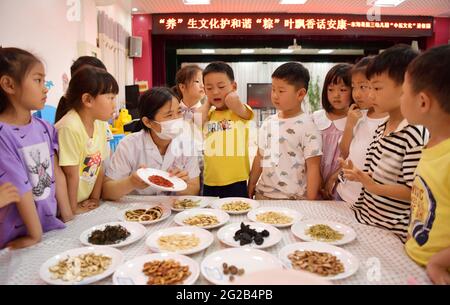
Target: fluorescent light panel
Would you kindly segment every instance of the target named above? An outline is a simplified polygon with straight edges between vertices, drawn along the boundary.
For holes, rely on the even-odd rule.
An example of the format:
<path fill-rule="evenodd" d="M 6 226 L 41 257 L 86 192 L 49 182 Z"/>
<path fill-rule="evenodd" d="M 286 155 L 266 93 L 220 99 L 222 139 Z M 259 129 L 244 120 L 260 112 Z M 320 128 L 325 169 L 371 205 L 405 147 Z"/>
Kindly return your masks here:
<path fill-rule="evenodd" d="M 202 54 L 214 54 L 215 52 L 215 50 L 213 49 L 202 49 Z"/>
<path fill-rule="evenodd" d="M 379 7 L 395 7 L 399 5 L 406 0 L 375 0 L 373 5 Z"/>
<path fill-rule="evenodd" d="M 183 3 L 186 5 L 208 5 L 210 4 L 210 0 L 183 0 Z"/>
<path fill-rule="evenodd" d="M 334 50 L 330 49 L 322 49 L 317 52 L 320 54 L 329 54 L 334 52 Z"/>
<path fill-rule="evenodd" d="M 241 54 L 251 54 L 255 52 L 255 50 L 253 49 L 242 49 L 241 52 Z"/>
<path fill-rule="evenodd" d="M 280 53 L 283 54 L 289 54 L 294 52 L 294 50 L 290 49 L 284 49 L 280 50 Z"/>
<path fill-rule="evenodd" d="M 304 4 L 308 1 L 306 0 L 280 0 L 280 2 L 278 3 L 283 4 L 289 5 L 296 4 Z"/>
<path fill-rule="evenodd" d="M 132 12 L 138 12 L 138 8 L 132 8 Z"/>

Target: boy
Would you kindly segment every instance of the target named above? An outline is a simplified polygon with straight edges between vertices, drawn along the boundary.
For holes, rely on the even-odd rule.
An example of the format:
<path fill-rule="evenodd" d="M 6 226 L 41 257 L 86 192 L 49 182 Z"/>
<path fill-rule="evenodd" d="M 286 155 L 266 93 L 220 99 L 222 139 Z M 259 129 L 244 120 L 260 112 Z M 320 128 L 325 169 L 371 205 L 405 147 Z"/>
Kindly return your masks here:
<path fill-rule="evenodd" d="M 237 86 L 232 68 L 224 62 L 212 62 L 203 70 L 203 78 L 205 90 L 208 101 L 202 108 L 203 113 L 202 118 L 205 123 L 203 128 L 205 137 L 204 160 L 204 184 L 203 195 L 223 198 L 228 197 L 248 197 L 247 185 L 250 169 L 248 147 L 249 137 L 248 122 L 253 119 L 253 112 L 251 108 L 241 102 L 236 92 Z M 216 108 L 209 110 L 210 104 Z"/>
<path fill-rule="evenodd" d="M 322 141 L 320 133 L 310 117 L 302 112 L 301 105 L 306 94 L 310 78 L 308 70 L 301 64 L 293 62 L 289 62 L 276 69 L 272 75 L 272 87 L 271 100 L 278 113 L 266 119 L 261 127 L 258 145 L 258 151 L 253 163 L 249 183 L 249 197 L 252 198 L 256 191 L 256 199 L 264 200 L 299 199 L 306 199 L 313 200 L 317 197 L 321 182 L 320 171 L 320 166 L 322 151 Z"/>
<path fill-rule="evenodd" d="M 426 265 L 428 274 L 433 282 L 437 284 L 450 284 L 450 161 L 450 87 L 448 81 L 450 77 L 450 44 L 430 49 L 411 63 L 405 76 L 401 106 L 402 114 L 413 124 L 422 124 L 430 131 L 430 140 L 422 153 L 422 157 L 418 164 L 414 181 L 412 186 L 411 207 L 411 221 L 409 226 L 408 237 L 405 247 L 407 254 L 420 265 Z"/>
<path fill-rule="evenodd" d="M 360 182 L 363 187 L 359 198 L 352 206 L 357 220 L 361 223 L 384 228 L 394 233 L 405 243 L 410 213 L 411 189 L 415 170 L 421 155 L 421 151 L 426 142 L 426 130 L 422 127 L 410 125 L 403 117 L 400 108 L 400 100 L 405 71 L 408 65 L 418 54 L 408 45 L 395 45 L 374 58 L 367 68 L 366 75 L 370 83 L 369 99 L 373 102 L 374 110 L 380 113 L 385 112 L 389 114 L 389 118 L 377 128 L 374 138 L 367 151 L 366 160 L 363 171 L 353 166 L 352 161 L 344 162 L 343 167 L 344 175 L 348 180 Z"/>

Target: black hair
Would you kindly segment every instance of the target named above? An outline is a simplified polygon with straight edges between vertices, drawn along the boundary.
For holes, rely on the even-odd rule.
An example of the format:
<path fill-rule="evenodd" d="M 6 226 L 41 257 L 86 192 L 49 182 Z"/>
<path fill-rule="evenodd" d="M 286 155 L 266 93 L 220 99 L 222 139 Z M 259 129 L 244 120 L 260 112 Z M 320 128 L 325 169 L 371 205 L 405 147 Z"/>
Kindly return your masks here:
<path fill-rule="evenodd" d="M 310 79 L 309 71 L 301 64 L 296 62 L 289 62 L 284 64 L 283 64 L 276 69 L 273 73 L 271 77 L 283 80 L 287 82 L 287 83 L 296 87 L 296 89 L 305 88 L 307 92 L 308 88 Z"/>
<path fill-rule="evenodd" d="M 404 44 L 398 44 L 387 49 L 383 52 L 375 57 L 372 62 L 368 66 L 366 72 L 366 77 L 370 80 L 373 76 L 381 74 L 387 72 L 388 76 L 398 85 L 402 84 L 404 80 L 404 75 L 408 66 L 411 61 L 420 54 L 408 45 Z"/>
<path fill-rule="evenodd" d="M 138 106 L 141 122 L 141 127 L 147 132 L 151 131 L 148 127 L 143 124 L 142 120 L 145 116 L 150 120 L 154 120 L 155 117 L 159 109 L 161 109 L 166 103 L 171 102 L 173 97 L 178 98 L 174 92 L 170 89 L 165 87 L 155 87 L 149 90 L 148 90 L 141 95 L 139 99 Z"/>
<path fill-rule="evenodd" d="M 233 82 L 235 80 L 234 75 L 233 68 L 232 70 L 231 66 L 224 62 L 220 61 L 209 63 L 203 71 L 203 79 L 207 74 L 214 73 L 222 73 L 226 74 L 229 79 L 229 80 Z"/>
<path fill-rule="evenodd" d="M 422 91 L 424 91 L 436 98 L 436 99 L 442 108 L 446 113 L 450 114 L 450 88 L 449 84 L 450 74 L 450 45 L 442 45 L 430 49 L 425 52 L 413 60 L 410 64 L 407 69 L 408 76 L 411 81 L 412 88 L 415 93 Z"/>
<path fill-rule="evenodd" d="M 342 64 L 338 64 L 332 67 L 328 72 L 326 76 L 322 90 L 322 106 L 326 112 L 333 112 L 333 108 L 328 98 L 328 86 L 332 84 L 337 84 L 341 79 L 345 85 L 351 88 L 351 73 L 352 65 L 345 63 Z M 354 102 L 351 94 L 350 96 L 351 104 Z"/>
<path fill-rule="evenodd" d="M 362 58 L 353 65 L 351 72 L 352 75 L 358 73 L 363 73 L 365 76 L 367 68 L 374 58 L 374 56 L 367 56 Z"/>
<path fill-rule="evenodd" d="M 91 56 L 81 56 L 75 61 L 73 63 L 70 69 L 71 73 L 71 77 L 72 76 L 80 69 L 86 66 L 89 66 L 98 68 L 107 71 L 107 69 L 103 62 L 99 59 L 95 57 Z"/>
<path fill-rule="evenodd" d="M 17 48 L 4 48 L 0 47 L 0 78 L 4 76 L 8 76 L 12 78 L 18 85 L 21 85 L 23 81 L 26 76 L 34 66 L 36 64 L 41 63 L 41 61 L 34 55 L 27 51 Z M 10 102 L 5 91 L 0 87 L 0 113 L 2 113 L 8 106 Z"/>
<path fill-rule="evenodd" d="M 119 90 L 118 84 L 114 77 L 105 70 L 89 66 L 82 68 L 75 73 L 69 83 L 68 89 L 64 98 L 61 99 L 58 105 L 56 112 L 55 123 L 61 119 L 64 115 L 72 109 L 79 110 L 82 105 L 82 96 L 87 93 L 94 98 L 99 95 L 112 93 L 113 94 L 118 94 Z"/>
<path fill-rule="evenodd" d="M 191 64 L 185 66 L 179 70 L 176 74 L 176 84 L 175 86 L 171 88 L 177 95 L 180 99 L 183 97 L 181 91 L 179 87 L 181 84 L 188 85 L 193 81 L 195 77 L 198 72 L 202 72 L 202 69 L 197 65 Z"/>

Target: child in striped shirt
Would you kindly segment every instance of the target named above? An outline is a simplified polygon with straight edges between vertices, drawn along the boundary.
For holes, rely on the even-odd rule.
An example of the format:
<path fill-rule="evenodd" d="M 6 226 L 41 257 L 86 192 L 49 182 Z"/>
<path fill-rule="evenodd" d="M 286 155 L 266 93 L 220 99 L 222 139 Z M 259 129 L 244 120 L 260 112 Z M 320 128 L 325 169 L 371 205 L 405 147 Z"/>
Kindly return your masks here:
<path fill-rule="evenodd" d="M 425 127 L 410 125 L 404 118 L 400 109 L 400 100 L 404 75 L 408 64 L 419 54 L 406 45 L 397 45 L 388 49 L 376 57 L 367 69 L 366 75 L 370 82 L 369 97 L 372 101 L 376 112 L 388 112 L 389 118 L 377 128 L 374 139 L 367 151 L 364 170 L 354 167 L 350 160 L 343 165 L 344 176 L 351 181 L 359 181 L 363 186 L 361 193 L 357 201 L 352 206 L 356 219 L 361 223 L 376 226 L 389 230 L 395 234 L 405 243 L 406 239 L 410 215 L 411 189 L 414 178 L 414 173 L 420 159 L 422 150 L 427 141 L 427 133 Z"/>

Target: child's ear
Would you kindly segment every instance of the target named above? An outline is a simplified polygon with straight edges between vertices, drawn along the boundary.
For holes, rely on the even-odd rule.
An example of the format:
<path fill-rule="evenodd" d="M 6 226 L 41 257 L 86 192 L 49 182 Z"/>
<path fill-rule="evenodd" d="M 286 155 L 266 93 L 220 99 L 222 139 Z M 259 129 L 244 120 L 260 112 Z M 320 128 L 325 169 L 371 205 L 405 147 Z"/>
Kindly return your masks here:
<path fill-rule="evenodd" d="M 93 104 L 93 99 L 91 95 L 87 93 L 84 93 L 81 98 L 81 101 L 84 106 L 88 108 L 91 108 Z"/>
<path fill-rule="evenodd" d="M 419 108 L 422 114 L 430 113 L 429 112 L 430 110 L 434 101 L 432 99 L 426 92 L 420 92 L 418 98 Z"/>
<path fill-rule="evenodd" d="M 299 88 L 301 89 L 297 90 L 297 97 L 299 101 L 302 101 L 307 93 L 306 89 L 304 88 Z"/>
<path fill-rule="evenodd" d="M 15 93 L 16 86 L 14 81 L 11 77 L 7 75 L 3 75 L 0 79 L 0 86 L 7 94 L 11 94 L 11 95 Z"/>
<path fill-rule="evenodd" d="M 236 81 L 233 81 L 232 84 L 232 88 L 235 92 L 237 89 L 237 85 Z"/>

